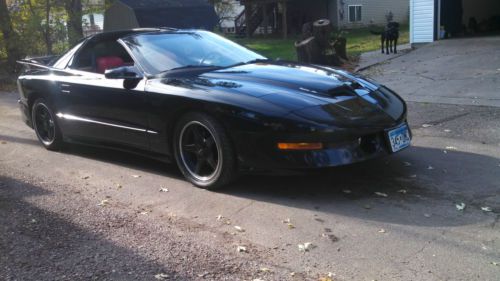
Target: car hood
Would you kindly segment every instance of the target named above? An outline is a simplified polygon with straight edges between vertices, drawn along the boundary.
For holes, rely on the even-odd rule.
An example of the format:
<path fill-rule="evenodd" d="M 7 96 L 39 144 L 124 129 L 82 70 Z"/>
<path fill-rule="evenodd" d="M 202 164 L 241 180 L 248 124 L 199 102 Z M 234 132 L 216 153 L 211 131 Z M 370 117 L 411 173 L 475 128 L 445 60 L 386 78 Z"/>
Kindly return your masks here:
<path fill-rule="evenodd" d="M 257 99 L 269 106 L 264 106 L 270 115 L 272 110 L 281 114 L 294 114 L 311 121 L 330 124 L 341 125 L 345 127 L 358 126 L 389 126 L 400 120 L 405 112 L 405 106 L 403 101 L 391 91 L 382 87 L 376 83 L 344 71 L 325 67 L 283 62 L 249 64 L 207 72 L 198 75 L 194 78 L 190 78 L 188 84 L 195 85 L 211 91 L 224 93 L 225 99 L 253 104 L 248 98 Z M 245 103 L 237 105 L 245 107 Z"/>

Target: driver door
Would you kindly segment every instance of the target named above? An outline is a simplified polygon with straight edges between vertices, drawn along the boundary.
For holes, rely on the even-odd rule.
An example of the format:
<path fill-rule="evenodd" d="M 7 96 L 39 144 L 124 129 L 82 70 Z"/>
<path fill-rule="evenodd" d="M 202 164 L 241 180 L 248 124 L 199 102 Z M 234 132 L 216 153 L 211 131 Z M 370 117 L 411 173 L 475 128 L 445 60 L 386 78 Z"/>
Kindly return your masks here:
<path fill-rule="evenodd" d="M 60 83 L 61 97 L 59 117 L 63 120 L 61 125 L 66 135 L 73 138 L 105 144 L 111 144 L 116 147 L 125 146 L 145 150 L 149 150 L 148 134 L 152 132 L 148 130 L 147 104 L 144 90 L 145 80 L 141 81 L 134 89 L 128 90 L 123 87 L 124 79 L 105 79 L 104 71 L 111 68 L 134 63 L 132 59 L 121 45 L 114 40 L 104 42 L 90 42 L 79 51 L 70 63 L 66 70 L 70 75 Z"/>

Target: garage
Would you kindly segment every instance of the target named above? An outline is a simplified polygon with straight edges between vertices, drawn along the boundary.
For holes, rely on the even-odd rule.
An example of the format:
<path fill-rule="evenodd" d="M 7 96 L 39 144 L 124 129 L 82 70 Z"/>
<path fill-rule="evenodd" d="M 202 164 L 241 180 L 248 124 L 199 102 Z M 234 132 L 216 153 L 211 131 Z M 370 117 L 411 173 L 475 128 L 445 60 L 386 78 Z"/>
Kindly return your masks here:
<path fill-rule="evenodd" d="M 487 35 L 494 34 L 500 34 L 500 1 L 496 0 L 410 0 L 410 41 L 412 44 L 417 43 L 427 43 L 437 40 L 467 36 Z"/>

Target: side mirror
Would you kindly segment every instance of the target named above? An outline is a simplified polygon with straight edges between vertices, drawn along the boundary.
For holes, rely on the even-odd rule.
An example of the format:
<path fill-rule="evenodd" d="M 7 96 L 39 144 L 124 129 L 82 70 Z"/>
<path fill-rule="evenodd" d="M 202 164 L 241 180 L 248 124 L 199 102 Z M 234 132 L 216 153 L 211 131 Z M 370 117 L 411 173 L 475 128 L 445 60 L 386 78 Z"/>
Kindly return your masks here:
<path fill-rule="evenodd" d="M 105 71 L 105 77 L 108 79 L 124 79 L 124 88 L 129 90 L 135 88 L 139 82 L 143 79 L 143 76 L 136 67 L 132 66 L 121 66 L 123 67 L 119 67 L 111 69 Z"/>

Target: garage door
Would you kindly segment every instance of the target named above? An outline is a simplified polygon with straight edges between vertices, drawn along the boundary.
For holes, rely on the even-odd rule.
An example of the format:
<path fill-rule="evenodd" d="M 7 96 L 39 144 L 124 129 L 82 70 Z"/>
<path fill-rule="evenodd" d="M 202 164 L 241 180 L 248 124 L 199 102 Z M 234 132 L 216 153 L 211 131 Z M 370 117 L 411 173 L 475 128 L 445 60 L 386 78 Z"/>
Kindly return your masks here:
<path fill-rule="evenodd" d="M 432 42 L 434 38 L 434 6 L 435 0 L 410 0 L 410 43 L 423 43 Z"/>

